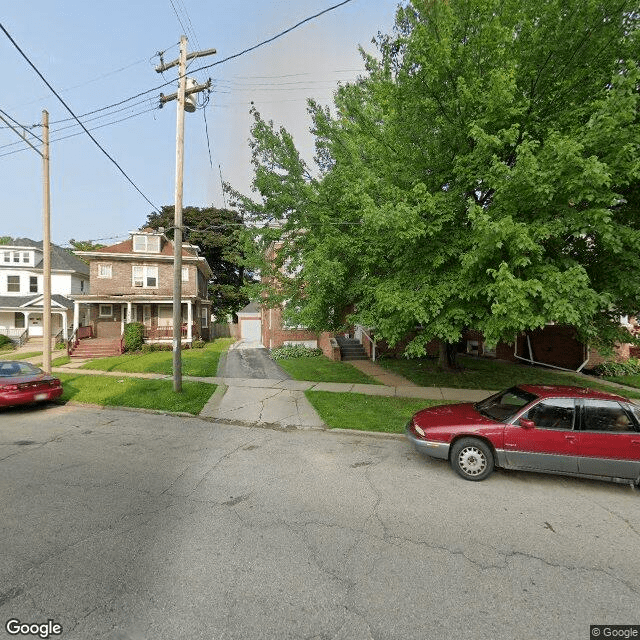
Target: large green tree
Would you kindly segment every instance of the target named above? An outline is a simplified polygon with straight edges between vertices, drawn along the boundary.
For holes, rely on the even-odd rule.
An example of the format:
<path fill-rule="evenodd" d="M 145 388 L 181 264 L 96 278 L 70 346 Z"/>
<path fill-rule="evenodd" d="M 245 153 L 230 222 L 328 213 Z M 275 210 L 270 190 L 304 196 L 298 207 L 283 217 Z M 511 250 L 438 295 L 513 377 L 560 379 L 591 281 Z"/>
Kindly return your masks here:
<path fill-rule="evenodd" d="M 360 81 L 337 90 L 333 111 L 310 102 L 317 150 L 313 174 L 301 159 L 288 133 L 256 115 L 253 136 L 255 187 L 262 199 L 237 198 L 241 205 L 262 224 L 267 220 L 279 222 L 276 228 L 255 231 L 263 245 L 279 237 L 282 261 L 299 266 L 285 294 L 299 310 L 300 322 L 316 328 L 336 328 L 343 319 L 340 309 L 355 309 L 348 320 L 375 327 L 378 335 L 393 343 L 416 331 L 407 353 L 420 355 L 429 341 L 438 337 L 443 344 L 456 342 L 465 326 L 481 329 L 489 341 L 512 341 L 518 333 L 554 322 L 576 325 L 584 339 L 616 340 L 619 315 L 640 310 L 640 223 L 639 210 L 640 150 L 637 4 L 618 0 L 551 0 L 544 2 L 505 0 L 416 0 L 399 8 L 394 33 L 378 37 L 379 57 L 366 57 L 367 73 Z"/>
<path fill-rule="evenodd" d="M 251 279 L 243 265 L 242 234 L 243 223 L 239 212 L 211 207 L 204 208 L 189 206 L 183 208 L 183 241 L 197 245 L 201 250 L 201 255 L 206 258 L 213 273 L 208 285 L 209 293 L 212 303 L 212 312 L 219 318 L 223 319 L 229 314 L 234 314 L 249 302 L 243 286 Z M 147 225 L 153 228 L 164 227 L 168 237 L 173 238 L 174 206 L 162 206 L 160 213 L 154 212 L 148 215 Z"/>

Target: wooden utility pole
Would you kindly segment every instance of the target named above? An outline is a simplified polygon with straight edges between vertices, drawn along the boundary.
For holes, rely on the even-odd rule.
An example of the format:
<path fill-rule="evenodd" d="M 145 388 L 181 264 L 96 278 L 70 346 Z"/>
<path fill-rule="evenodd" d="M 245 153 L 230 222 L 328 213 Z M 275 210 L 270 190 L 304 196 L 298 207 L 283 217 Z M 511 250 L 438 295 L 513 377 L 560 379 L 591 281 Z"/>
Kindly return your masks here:
<path fill-rule="evenodd" d="M 185 100 L 187 96 L 206 89 L 211 85 L 211 79 L 206 84 L 192 86 L 187 92 L 186 64 L 189 59 L 217 53 L 215 49 L 187 54 L 187 37 L 182 35 L 180 41 L 180 51 L 178 59 L 166 64 L 162 63 L 156 67 L 156 71 L 160 73 L 174 66 L 179 65 L 179 88 L 177 93 L 169 96 L 160 95 L 161 105 L 173 99 L 177 99 L 176 152 L 176 173 L 174 215 L 174 262 L 173 285 L 173 388 L 174 392 L 182 392 L 181 340 L 182 310 L 182 248 L 183 226 L 182 216 L 184 151 L 184 122 Z"/>
<path fill-rule="evenodd" d="M 50 230 L 50 182 L 49 159 L 49 113 L 43 109 L 42 116 L 43 138 L 43 149 L 42 153 L 43 163 L 43 369 L 47 374 L 51 374 L 51 253 Z"/>

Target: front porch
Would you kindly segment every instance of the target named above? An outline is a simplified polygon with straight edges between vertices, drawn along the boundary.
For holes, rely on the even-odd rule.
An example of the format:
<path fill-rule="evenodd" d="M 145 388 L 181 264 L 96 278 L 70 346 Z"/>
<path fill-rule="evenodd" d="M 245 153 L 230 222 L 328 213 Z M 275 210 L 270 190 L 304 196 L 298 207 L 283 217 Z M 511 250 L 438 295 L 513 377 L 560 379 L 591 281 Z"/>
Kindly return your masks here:
<path fill-rule="evenodd" d="M 172 342 L 174 338 L 173 317 L 173 307 L 170 300 L 148 300 L 130 299 L 125 301 L 120 297 L 92 298 L 76 298 L 74 303 L 73 327 L 74 331 L 90 329 L 93 338 L 118 339 L 123 336 L 126 323 L 141 323 L 144 327 L 144 342 Z M 180 336 L 183 343 L 190 344 L 195 340 L 209 340 L 209 305 L 199 300 L 186 299 L 182 301 L 181 310 L 182 322 L 180 328 Z"/>

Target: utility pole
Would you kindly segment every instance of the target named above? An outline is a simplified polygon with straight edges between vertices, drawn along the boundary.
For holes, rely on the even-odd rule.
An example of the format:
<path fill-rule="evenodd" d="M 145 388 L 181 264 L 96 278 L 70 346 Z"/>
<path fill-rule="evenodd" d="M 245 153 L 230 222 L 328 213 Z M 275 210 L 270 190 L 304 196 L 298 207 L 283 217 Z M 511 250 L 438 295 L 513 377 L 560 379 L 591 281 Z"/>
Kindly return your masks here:
<path fill-rule="evenodd" d="M 187 54 L 187 37 L 182 35 L 180 41 L 180 53 L 178 59 L 166 64 L 162 62 L 156 67 L 156 71 L 160 73 L 177 65 L 179 66 L 179 88 L 177 93 L 169 96 L 160 95 L 161 106 L 172 99 L 177 99 L 176 154 L 176 172 L 174 218 L 174 262 L 173 285 L 173 388 L 174 392 L 182 392 L 181 339 L 182 309 L 182 246 L 183 228 L 182 215 L 184 148 L 184 110 L 195 111 L 195 100 L 185 103 L 186 98 L 210 87 L 211 80 L 201 86 L 192 81 L 187 90 L 186 64 L 189 59 L 215 54 L 215 49 Z"/>
<path fill-rule="evenodd" d="M 51 257 L 50 230 L 50 188 L 49 155 L 49 129 L 48 112 L 43 109 L 42 116 L 43 138 L 36 138 L 42 142 L 42 152 L 26 137 L 25 129 L 22 133 L 0 114 L 0 119 L 37 153 L 42 157 L 43 161 L 43 313 L 43 369 L 47 374 L 51 373 Z"/>
<path fill-rule="evenodd" d="M 51 254 L 50 231 L 50 185 L 49 162 L 49 113 L 43 109 L 42 116 L 43 138 L 43 150 L 42 154 L 43 162 L 43 369 L 47 374 L 51 374 Z"/>

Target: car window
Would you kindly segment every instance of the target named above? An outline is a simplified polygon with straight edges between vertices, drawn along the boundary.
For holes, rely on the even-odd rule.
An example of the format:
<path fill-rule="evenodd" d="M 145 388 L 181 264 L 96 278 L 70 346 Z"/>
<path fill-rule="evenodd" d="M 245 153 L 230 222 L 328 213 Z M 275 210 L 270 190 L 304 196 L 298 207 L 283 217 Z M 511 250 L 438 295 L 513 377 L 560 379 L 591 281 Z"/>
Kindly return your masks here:
<path fill-rule="evenodd" d="M 30 363 L 26 362 L 15 362 L 12 361 L 8 362 L 0 362 L 0 377 L 12 377 L 30 375 L 41 373 L 43 372 L 41 370 Z"/>
<path fill-rule="evenodd" d="M 618 402 L 602 400 L 584 400 L 582 424 L 582 429 L 588 431 L 613 432 L 623 432 L 635 431 L 635 429 L 632 418 Z"/>
<path fill-rule="evenodd" d="M 505 391 L 494 395 L 476 404 L 475 409 L 485 416 L 498 421 L 507 421 L 516 414 L 525 406 L 535 400 L 536 396 L 516 387 L 513 387 Z"/>
<path fill-rule="evenodd" d="M 550 398 L 542 401 L 533 406 L 518 419 L 520 420 L 524 418 L 533 421 L 537 428 L 564 430 L 573 430 L 575 421 L 575 400 L 570 398 Z"/>

